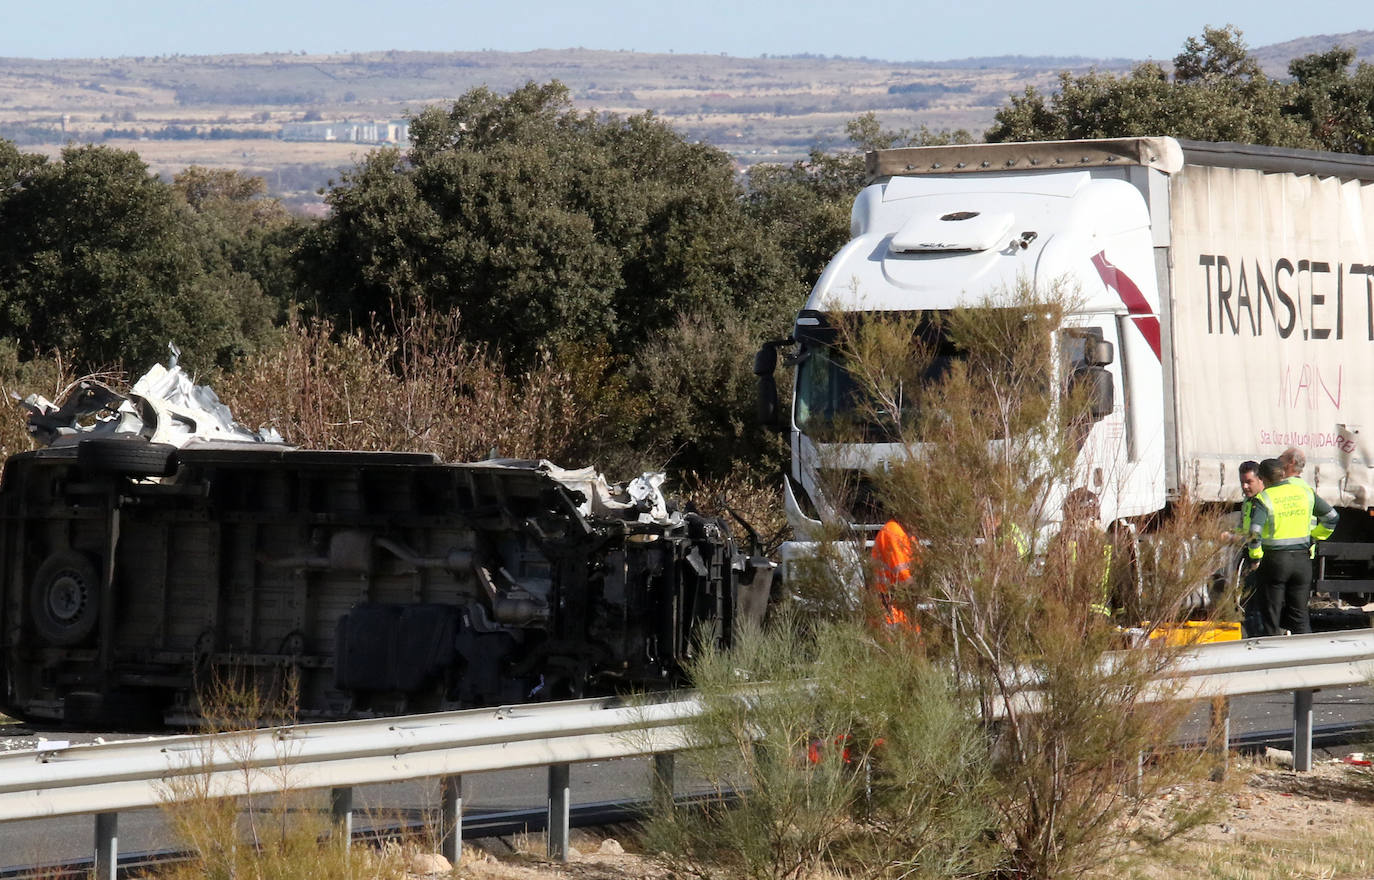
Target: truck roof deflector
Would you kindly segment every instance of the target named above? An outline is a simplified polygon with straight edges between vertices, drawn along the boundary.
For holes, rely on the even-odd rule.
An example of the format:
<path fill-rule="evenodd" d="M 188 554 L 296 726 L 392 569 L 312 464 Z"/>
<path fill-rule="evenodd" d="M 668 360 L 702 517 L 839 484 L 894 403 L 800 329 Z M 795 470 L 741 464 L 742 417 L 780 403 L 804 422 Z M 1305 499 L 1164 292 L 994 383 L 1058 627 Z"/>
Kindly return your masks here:
<path fill-rule="evenodd" d="M 911 218 L 893 235 L 889 248 L 892 253 L 946 252 L 951 251 L 978 252 L 1006 246 L 1015 221 L 1014 215 L 1009 212 L 991 212 L 960 211 L 940 214 L 919 214 Z"/>

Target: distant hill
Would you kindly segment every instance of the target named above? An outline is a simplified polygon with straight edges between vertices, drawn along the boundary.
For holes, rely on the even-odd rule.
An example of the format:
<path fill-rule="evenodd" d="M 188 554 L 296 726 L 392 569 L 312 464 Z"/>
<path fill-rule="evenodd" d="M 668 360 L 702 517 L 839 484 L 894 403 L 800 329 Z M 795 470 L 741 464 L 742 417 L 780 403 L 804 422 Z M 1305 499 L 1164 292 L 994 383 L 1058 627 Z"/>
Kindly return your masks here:
<path fill-rule="evenodd" d="M 1264 70 L 1269 76 L 1284 77 L 1288 75 L 1288 64 L 1292 59 L 1315 53 L 1324 52 L 1338 45 L 1352 47 L 1356 50 L 1357 61 L 1374 62 L 1374 30 L 1362 30 L 1332 35 L 1314 35 L 1253 49 L 1252 53 L 1259 59 Z"/>
<path fill-rule="evenodd" d="M 864 112 L 877 111 L 888 125 L 982 130 L 1008 95 L 1030 84 L 1050 86 L 1058 69 L 1126 69 L 1127 60 L 1008 57 L 932 63 L 808 56 L 741 58 L 722 55 L 683 55 L 570 49 L 523 52 L 377 52 L 340 55 L 271 54 L 218 56 L 172 56 L 50 60 L 0 59 L 0 136 L 40 141 L 45 139 L 132 137 L 158 138 L 169 125 L 179 137 L 190 126 L 198 135 L 267 132 L 286 122 L 397 118 L 427 105 L 448 102 L 477 85 L 503 92 L 531 80 L 565 82 L 579 107 L 622 113 L 653 112 L 671 120 L 691 136 L 716 142 L 741 156 L 802 155 L 809 146 L 831 144 L 841 137 L 844 122 Z"/>
<path fill-rule="evenodd" d="M 402 119 L 428 105 L 445 104 L 477 85 L 503 92 L 529 81 L 561 80 L 579 108 L 627 114 L 653 111 L 687 135 L 730 151 L 742 165 L 762 161 L 791 161 L 813 148 L 843 146 L 845 122 L 871 111 L 889 128 L 965 129 L 979 136 L 1009 96 L 1031 86 L 1054 89 L 1059 71 L 1128 71 L 1136 62 L 1130 59 L 1035 56 L 1003 56 L 936 62 L 902 62 L 808 55 L 748 58 L 697 54 L 656 54 L 578 49 L 520 52 L 375 52 L 332 55 L 274 54 L 41 60 L 0 57 L 0 137 L 52 154 L 69 141 L 106 143 L 137 150 L 155 170 L 167 176 L 191 164 L 236 168 L 265 176 L 272 191 L 316 203 L 315 190 L 376 145 L 343 141 L 358 131 L 396 128 L 355 124 Z M 1339 44 L 1356 46 L 1362 60 L 1374 58 L 1374 30 L 1307 37 L 1253 50 L 1272 75 L 1284 76 L 1290 59 Z M 282 140 L 288 125 L 292 133 L 319 131 L 314 143 Z"/>
<path fill-rule="evenodd" d="M 1071 59 L 974 59 L 943 63 L 909 63 L 807 56 L 747 58 L 566 49 L 525 52 L 379 52 L 332 55 L 279 54 L 56 60 L 0 59 L 0 136 L 53 154 L 67 140 L 105 143 L 138 150 L 157 172 L 170 175 L 191 164 L 238 168 L 264 176 L 275 193 L 298 193 L 303 201 L 317 201 L 314 191 L 373 145 L 338 140 L 366 127 L 346 124 L 400 119 L 429 105 L 444 105 L 477 85 L 505 92 L 528 81 L 561 80 L 581 109 L 628 114 L 653 111 L 691 138 L 722 146 L 743 163 L 796 160 L 814 146 L 829 148 L 845 143 L 844 123 L 872 111 L 890 128 L 964 129 L 980 134 L 1009 95 L 1030 84 L 1050 88 L 1059 69 L 1126 68 L 1130 63 Z M 332 139 L 311 144 L 281 141 L 288 126 L 292 136 L 312 130 Z"/>

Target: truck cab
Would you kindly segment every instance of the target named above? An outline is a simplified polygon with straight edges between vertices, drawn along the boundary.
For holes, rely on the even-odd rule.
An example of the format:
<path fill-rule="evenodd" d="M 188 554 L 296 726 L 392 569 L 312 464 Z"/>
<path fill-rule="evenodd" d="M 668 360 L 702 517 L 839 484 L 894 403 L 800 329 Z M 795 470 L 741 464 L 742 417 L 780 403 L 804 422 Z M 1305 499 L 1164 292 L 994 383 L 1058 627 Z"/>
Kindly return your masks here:
<path fill-rule="evenodd" d="M 1160 509 L 1165 491 L 1158 297 L 1151 220 L 1145 196 L 1154 168 L 1119 160 L 1120 150 L 1096 150 L 1028 174 L 1030 167 L 972 173 L 959 166 L 954 147 L 934 151 L 900 150 L 869 154 L 873 180 L 857 197 L 851 215 L 851 239 L 826 268 L 795 323 L 790 347 L 796 368 L 794 398 L 784 423 L 792 453 L 783 496 L 795 540 L 782 547 L 783 575 L 798 558 L 812 556 L 824 522 L 840 516 L 863 533 L 879 528 L 886 516 L 870 503 L 869 475 L 905 448 L 868 430 L 861 441 L 837 444 L 826 436 L 836 420 L 853 419 L 860 392 L 835 344 L 837 322 L 862 322 L 867 315 L 909 313 L 920 327 L 939 323 L 920 319 L 951 309 L 1010 307 L 1024 289 L 1057 290 L 1073 305 L 1055 345 L 1059 383 L 1092 381 L 1093 423 L 1081 450 L 1079 480 L 1099 495 L 1103 518 L 1109 520 Z M 853 486 L 847 510 L 839 510 L 826 494 L 835 485 Z M 952 345 L 938 339 L 934 370 L 960 354 Z M 1179 158 L 1160 148 L 1160 165 Z"/>
<path fill-rule="evenodd" d="M 768 343 L 755 359 L 764 410 L 788 437 L 791 453 L 783 495 L 794 538 L 781 548 L 783 580 L 836 522 L 846 525 L 857 539 L 874 532 L 886 518 L 871 492 L 873 474 L 911 449 L 862 419 L 861 391 L 835 341 L 838 329 L 878 316 L 909 315 L 918 328 L 948 309 L 1006 308 L 1025 301 L 1025 291 L 1055 291 L 1069 306 L 1053 342 L 1056 387 L 1087 387 L 1093 410 L 1070 484 L 1047 492 L 1036 520 L 1055 529 L 1063 499 L 1074 488 L 1093 492 L 1104 526 L 1159 512 L 1182 493 L 1204 503 L 1235 506 L 1241 499 L 1237 464 L 1276 455 L 1289 445 L 1306 449 L 1309 485 L 1343 512 L 1341 531 L 1318 554 L 1319 589 L 1374 593 L 1374 311 L 1374 160 L 1364 157 L 1159 138 L 1123 139 L 906 148 L 868 153 L 868 183 L 853 202 L 850 239 L 827 265 L 785 341 Z M 796 369 L 791 407 L 778 401 L 774 376 L 780 350 Z M 950 346 L 939 357 L 960 357 Z"/>

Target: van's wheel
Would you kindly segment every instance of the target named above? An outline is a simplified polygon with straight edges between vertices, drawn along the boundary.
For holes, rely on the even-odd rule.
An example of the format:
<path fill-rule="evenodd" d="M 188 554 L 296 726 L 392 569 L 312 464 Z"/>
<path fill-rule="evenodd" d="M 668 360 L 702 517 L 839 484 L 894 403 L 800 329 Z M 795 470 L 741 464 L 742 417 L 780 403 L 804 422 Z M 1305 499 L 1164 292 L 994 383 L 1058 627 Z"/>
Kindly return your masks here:
<path fill-rule="evenodd" d="M 38 635 L 52 646 L 70 646 L 80 643 L 94 631 L 99 613 L 100 583 L 95 565 L 83 553 L 67 550 L 53 553 L 36 570 L 29 593 L 31 618 Z"/>
<path fill-rule="evenodd" d="M 122 437 L 95 437 L 82 440 L 78 445 L 77 456 L 79 465 L 89 470 L 135 477 L 160 476 L 169 476 L 175 473 L 177 466 L 176 447 L 169 444 L 150 442 L 139 436 Z"/>

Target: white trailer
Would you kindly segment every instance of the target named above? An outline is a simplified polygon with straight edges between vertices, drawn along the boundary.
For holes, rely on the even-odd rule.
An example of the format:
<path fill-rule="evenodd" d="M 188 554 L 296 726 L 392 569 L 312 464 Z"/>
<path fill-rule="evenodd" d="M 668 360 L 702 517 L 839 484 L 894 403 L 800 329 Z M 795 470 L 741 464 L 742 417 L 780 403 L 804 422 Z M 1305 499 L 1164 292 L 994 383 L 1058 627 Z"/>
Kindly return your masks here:
<path fill-rule="evenodd" d="M 1319 555 L 1316 590 L 1374 593 L 1374 158 L 1162 138 L 1121 139 L 911 148 L 873 152 L 867 158 L 870 181 L 852 206 L 851 239 L 828 265 L 798 317 L 792 340 L 801 355 L 791 416 L 777 420 L 790 433 L 791 459 L 784 500 L 796 540 L 783 547 L 784 578 L 789 561 L 812 553 L 822 514 L 839 512 L 823 498 L 820 471 L 842 461 L 860 471 L 898 452 L 884 443 L 828 444 L 817 430 L 845 407 L 842 359 L 828 357 L 826 328 L 837 313 L 935 311 L 976 304 L 1024 279 L 1043 287 L 1060 278 L 1076 289 L 1079 305 L 1066 322 L 1110 377 L 1111 400 L 1083 446 L 1079 479 L 1098 496 L 1104 523 L 1155 513 L 1183 491 L 1204 502 L 1239 502 L 1238 464 L 1299 446 L 1307 455 L 1306 481 L 1342 513 L 1342 527 Z M 756 360 L 767 404 L 777 344 L 773 343 Z M 855 526 L 881 516 L 850 507 Z"/>

